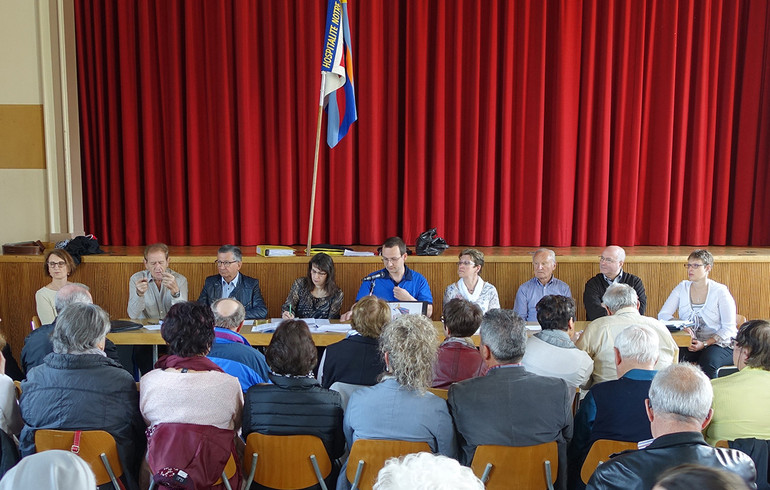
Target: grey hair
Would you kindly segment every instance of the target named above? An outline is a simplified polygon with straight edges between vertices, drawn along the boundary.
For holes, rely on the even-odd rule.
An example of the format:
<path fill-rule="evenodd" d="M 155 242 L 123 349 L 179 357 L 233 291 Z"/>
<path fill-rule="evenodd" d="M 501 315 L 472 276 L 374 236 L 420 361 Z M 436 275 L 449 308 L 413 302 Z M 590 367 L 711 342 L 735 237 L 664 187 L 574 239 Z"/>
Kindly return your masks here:
<path fill-rule="evenodd" d="M 527 341 L 527 335 L 524 320 L 511 310 L 493 309 L 484 314 L 480 327 L 481 343 L 488 347 L 493 357 L 499 362 L 507 363 L 514 362 L 519 362 L 524 355 Z"/>
<path fill-rule="evenodd" d="M 537 255 L 541 253 L 545 253 L 547 254 L 549 259 L 554 263 L 556 263 L 556 255 L 554 251 L 550 249 L 546 248 L 539 248 L 533 252 L 533 262 Z"/>
<path fill-rule="evenodd" d="M 612 283 L 607 289 L 602 297 L 602 302 L 613 314 L 623 307 L 633 306 L 636 307 L 638 300 L 638 295 L 635 289 L 630 285 L 622 283 Z"/>
<path fill-rule="evenodd" d="M 235 261 L 242 262 L 242 253 L 240 248 L 231 244 L 227 244 L 220 247 L 217 252 L 219 254 L 232 253 Z"/>
<path fill-rule="evenodd" d="M 400 458 L 390 458 L 379 472 L 372 490 L 399 490 L 451 488 L 457 490 L 484 490 L 484 484 L 476 477 L 471 468 L 461 465 L 454 459 L 441 455 L 435 455 L 428 452 L 421 452 L 406 455 Z"/>
<path fill-rule="evenodd" d="M 244 322 L 246 314 L 244 306 L 238 300 L 231 298 L 220 298 L 214 302 L 211 306 L 215 321 L 215 326 L 231 330 L 235 330 Z M 236 311 L 229 315 L 223 315 L 218 311 L 218 307 L 221 303 L 230 301 L 237 303 Z"/>
<path fill-rule="evenodd" d="M 89 304 L 93 303 L 92 297 L 87 286 L 74 284 L 67 284 L 58 291 L 55 296 L 55 307 L 57 314 L 62 313 L 66 307 L 72 304 L 82 303 Z"/>
<path fill-rule="evenodd" d="M 653 379 L 649 392 L 649 396 L 651 408 L 658 414 L 667 414 L 675 417 L 683 422 L 690 422 L 694 419 L 701 423 L 706 420 L 712 403 L 713 393 L 711 382 L 698 366 L 688 363 L 680 363 L 671 365 L 657 373 Z"/>
<path fill-rule="evenodd" d="M 659 356 L 659 338 L 655 331 L 649 327 L 644 325 L 630 325 L 621 331 L 615 338 L 614 344 L 623 360 L 633 360 L 642 364 L 655 363 Z"/>
<path fill-rule="evenodd" d="M 379 340 L 380 351 L 384 354 L 388 354 L 389 373 L 395 377 L 399 384 L 408 389 L 423 392 L 431 385 L 433 378 L 433 366 L 437 357 L 438 340 L 437 331 L 433 324 L 426 316 L 410 314 L 397 317 L 385 325 Z"/>
<path fill-rule="evenodd" d="M 97 305 L 82 303 L 76 303 L 66 307 L 57 318 L 51 339 L 54 352 L 61 354 L 80 354 L 98 347 L 99 343 L 105 338 L 111 327 L 108 314 Z"/>

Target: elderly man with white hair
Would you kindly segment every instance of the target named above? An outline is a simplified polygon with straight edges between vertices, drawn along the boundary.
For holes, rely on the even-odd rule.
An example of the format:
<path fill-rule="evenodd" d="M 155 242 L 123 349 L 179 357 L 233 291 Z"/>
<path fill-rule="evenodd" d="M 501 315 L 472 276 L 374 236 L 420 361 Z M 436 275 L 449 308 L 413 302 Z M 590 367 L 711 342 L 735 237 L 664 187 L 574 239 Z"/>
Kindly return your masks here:
<path fill-rule="evenodd" d="M 608 314 L 602 305 L 602 298 L 604 293 L 611 284 L 619 283 L 628 284 L 636 290 L 639 302 L 639 311 L 643 316 L 646 310 L 647 299 L 644 284 L 640 278 L 623 270 L 626 256 L 624 249 L 618 246 L 608 246 L 603 250 L 599 260 L 600 273 L 588 280 L 585 286 L 583 298 L 587 320 L 592 321 Z"/>
<path fill-rule="evenodd" d="M 651 489 L 661 474 L 669 468 L 687 463 L 692 463 L 727 470 L 738 474 L 751 488 L 755 488 L 756 473 L 754 463 L 748 455 L 735 449 L 716 448 L 707 444 L 701 432 L 709 423 L 712 417 L 711 405 L 713 393 L 710 381 L 697 366 L 687 363 L 681 363 L 662 370 L 653 379 L 646 402 L 646 410 L 653 439 L 639 444 L 640 450 L 624 452 L 599 465 L 588 483 L 587 489 L 611 489 L 634 490 Z"/>
<path fill-rule="evenodd" d="M 627 284 L 612 284 L 607 289 L 602 298 L 602 304 L 609 316 L 598 318 L 587 325 L 582 334 L 576 342 L 578 348 L 588 353 L 594 362 L 593 371 L 589 385 L 617 379 L 615 365 L 614 340 L 618 334 L 630 325 L 645 325 L 654 331 L 658 337 L 659 352 L 655 369 L 660 370 L 678 361 L 679 349 L 671 334 L 665 325 L 655 318 L 644 316 L 638 312 L 639 305 L 638 296 L 636 290 Z"/>
<path fill-rule="evenodd" d="M 518 315 L 526 321 L 537 321 L 537 314 L 536 305 L 545 295 L 558 295 L 572 297 L 569 285 L 553 276 L 557 264 L 555 251 L 545 248 L 539 248 L 534 252 L 532 261 L 534 277 L 524 283 L 518 288 L 513 309 Z"/>
<path fill-rule="evenodd" d="M 484 490 L 484 484 L 477 478 L 469 467 L 461 466 L 456 460 L 440 455 L 436 455 L 426 452 L 421 452 L 387 460 L 383 468 L 379 471 L 377 480 L 373 486 L 373 490 L 442 490 L 446 489 L 459 490 Z"/>
<path fill-rule="evenodd" d="M 604 439 L 637 442 L 651 438 L 650 428 L 644 406 L 652 380 L 656 373 L 654 367 L 658 358 L 659 348 L 658 335 L 650 328 L 643 325 L 633 325 L 627 327 L 618 334 L 613 343 L 614 362 L 618 379 L 597 384 L 585 396 L 575 417 L 574 434 L 569 446 L 568 458 L 571 462 L 570 471 L 571 489 L 580 484 L 579 477 L 582 464 L 592 444 L 597 440 Z"/>

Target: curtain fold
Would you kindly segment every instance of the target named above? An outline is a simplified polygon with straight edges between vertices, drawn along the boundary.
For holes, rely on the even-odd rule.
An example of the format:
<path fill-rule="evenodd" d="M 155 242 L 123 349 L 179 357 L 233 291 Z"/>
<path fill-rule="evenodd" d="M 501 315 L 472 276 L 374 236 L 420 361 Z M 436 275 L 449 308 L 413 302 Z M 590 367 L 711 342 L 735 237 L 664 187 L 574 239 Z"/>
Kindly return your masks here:
<path fill-rule="evenodd" d="M 707 245 L 770 246 L 770 201 L 764 197 L 770 182 L 770 8 L 765 0 L 630 0 L 609 2 L 598 0 L 348 0 L 359 119 L 336 148 L 330 151 L 322 134 L 313 235 L 313 243 L 376 244 L 395 234 L 412 244 L 419 233 L 433 226 L 453 245 L 498 246 Z M 307 239 L 326 0 L 270 2 L 246 0 L 129 0 L 118 2 L 74 0 L 86 228 L 107 245 L 138 245 L 159 241 L 174 245 L 256 244 L 261 243 L 305 244 Z"/>

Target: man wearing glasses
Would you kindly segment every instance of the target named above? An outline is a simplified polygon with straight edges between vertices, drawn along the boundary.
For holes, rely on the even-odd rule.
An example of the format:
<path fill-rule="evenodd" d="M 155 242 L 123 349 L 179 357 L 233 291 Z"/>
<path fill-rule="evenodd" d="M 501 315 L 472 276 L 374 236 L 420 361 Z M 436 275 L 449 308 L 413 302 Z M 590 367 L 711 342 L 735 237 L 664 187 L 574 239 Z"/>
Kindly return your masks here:
<path fill-rule="evenodd" d="M 374 284 L 371 294 L 386 301 L 423 301 L 427 303 L 427 316 L 431 317 L 433 309 L 433 297 L 427 279 L 419 273 L 407 267 L 405 263 L 407 256 L 405 242 L 399 237 L 391 237 L 384 242 L 381 252 L 381 257 L 385 268 L 371 273 L 363 281 L 356 297 L 356 301 L 370 294 L 370 282 Z M 350 311 L 342 316 L 342 321 L 350 318 Z M 372 281 L 369 278 L 378 277 Z"/>
<path fill-rule="evenodd" d="M 600 273 L 586 282 L 583 299 L 586 312 L 587 320 L 592 321 L 608 314 L 602 304 L 602 298 L 609 285 L 615 283 L 628 284 L 636 290 L 638 296 L 639 306 L 638 310 L 641 315 L 645 314 L 647 300 L 644 286 L 642 280 L 638 277 L 622 270 L 625 258 L 625 250 L 618 246 L 607 246 L 599 258 Z"/>
<path fill-rule="evenodd" d="M 219 298 L 233 298 L 237 300 L 244 306 L 246 313 L 246 319 L 266 319 L 267 309 L 260 291 L 259 283 L 257 279 L 239 273 L 242 265 L 242 254 L 240 248 L 232 245 L 224 245 L 218 249 L 216 265 L 220 274 L 207 277 L 200 295 L 197 301 L 209 306 Z"/>

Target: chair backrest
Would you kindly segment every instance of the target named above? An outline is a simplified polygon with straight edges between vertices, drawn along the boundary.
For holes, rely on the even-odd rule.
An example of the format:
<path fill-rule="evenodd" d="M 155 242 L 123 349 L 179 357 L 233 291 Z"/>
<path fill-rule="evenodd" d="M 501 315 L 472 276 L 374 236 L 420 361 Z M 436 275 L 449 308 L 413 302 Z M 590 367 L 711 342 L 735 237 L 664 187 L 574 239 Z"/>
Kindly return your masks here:
<path fill-rule="evenodd" d="M 717 369 L 716 374 L 717 378 L 728 376 L 735 373 L 739 371 L 737 367 L 733 365 L 728 365 L 730 366 L 722 366 Z"/>
<path fill-rule="evenodd" d="M 441 398 L 445 400 L 447 400 L 448 396 L 448 389 L 432 388 L 428 388 L 428 391 Z"/>
<path fill-rule="evenodd" d="M 736 323 L 739 328 L 743 323 L 745 323 L 747 320 L 746 316 L 740 314 L 736 314 Z"/>
<path fill-rule="evenodd" d="M 96 478 L 97 486 L 112 482 L 109 472 L 111 470 L 116 478 L 120 478 L 124 472 L 119 459 L 115 440 L 108 432 L 99 430 L 81 431 L 78 451 L 74 450 L 75 435 L 77 431 L 40 429 L 35 432 L 35 446 L 37 452 L 55 449 L 65 450 L 74 452 L 91 466 Z M 106 456 L 106 460 L 109 466 L 105 465 L 100 456 L 103 452 Z"/>
<path fill-rule="evenodd" d="M 361 385 L 339 382 L 334 382 L 330 387 L 331 390 L 336 391 L 341 394 L 341 403 L 343 411 L 345 410 L 351 394 L 361 388 L 365 387 L 365 385 Z"/>
<path fill-rule="evenodd" d="M 730 448 L 729 443 L 727 440 L 718 440 L 714 445 L 714 447 L 721 448 Z"/>
<path fill-rule="evenodd" d="M 41 322 L 38 316 L 33 316 L 30 323 L 31 330 L 36 330 L 36 329 L 41 327 Z"/>
<path fill-rule="evenodd" d="M 16 399 L 19 400 L 22 393 L 21 382 L 17 380 L 14 380 L 15 391 Z"/>
<path fill-rule="evenodd" d="M 545 488 L 552 489 L 558 473 L 558 446 L 556 441 L 537 445 L 513 447 L 509 446 L 487 445 L 481 445 L 477 447 L 471 465 L 472 471 L 486 483 L 486 490 L 517 488 L 522 490 L 531 489 L 541 490 Z"/>
<path fill-rule="evenodd" d="M 330 475 L 332 469 L 332 465 L 325 448 L 320 438 L 310 435 L 265 435 L 254 432 L 248 435 L 244 455 L 244 474 L 248 474 L 250 478 L 246 483 L 246 489 L 250 486 L 252 480 L 262 486 L 277 489 L 300 489 L 310 487 L 319 483 L 311 458 L 314 456 L 322 480 Z M 254 471 L 253 475 L 249 472 Z"/>
<path fill-rule="evenodd" d="M 381 440 L 359 439 L 353 443 L 350 452 L 346 473 L 347 478 L 350 483 L 355 481 L 358 468 L 361 467 L 357 489 L 369 490 L 373 487 L 379 471 L 388 459 L 395 457 L 400 457 L 408 454 L 422 452 L 432 452 L 427 442 L 419 442 L 395 440 Z"/>
<path fill-rule="evenodd" d="M 631 449 L 637 449 L 638 445 L 634 442 L 621 441 L 604 439 L 599 439 L 593 443 L 584 461 L 581 471 L 581 478 L 584 483 L 587 483 L 599 464 L 609 460 L 611 455 L 623 451 Z"/>

